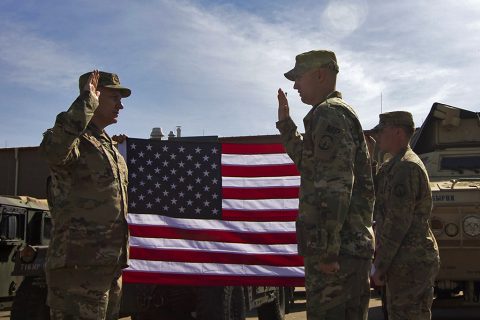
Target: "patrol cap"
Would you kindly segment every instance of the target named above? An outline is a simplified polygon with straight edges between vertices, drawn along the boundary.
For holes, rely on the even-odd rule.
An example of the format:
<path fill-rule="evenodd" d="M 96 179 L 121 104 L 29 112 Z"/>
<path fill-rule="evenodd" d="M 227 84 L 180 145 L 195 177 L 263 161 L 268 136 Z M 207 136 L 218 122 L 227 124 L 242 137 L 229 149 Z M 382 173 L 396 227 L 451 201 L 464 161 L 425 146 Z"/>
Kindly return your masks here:
<path fill-rule="evenodd" d="M 394 126 L 402 126 L 414 129 L 414 123 L 413 118 L 411 113 L 406 111 L 394 111 L 392 112 L 383 113 L 379 115 L 379 124 L 375 126 L 372 130 L 374 131 L 378 131 L 385 127 L 389 125 Z"/>
<path fill-rule="evenodd" d="M 284 74 L 287 79 L 293 81 L 307 71 L 317 67 L 329 67 L 337 73 L 340 71 L 338 66 L 336 57 L 334 52 L 326 50 L 314 50 L 297 55 L 295 65 L 293 69 Z"/>
<path fill-rule="evenodd" d="M 127 97 L 131 95 L 131 90 L 125 87 L 121 86 L 119 78 L 117 74 L 101 71 L 99 71 L 99 78 L 98 87 L 104 87 L 119 90 L 123 98 Z M 79 81 L 79 88 L 81 93 L 85 86 L 92 72 L 88 72 L 80 76 Z"/>

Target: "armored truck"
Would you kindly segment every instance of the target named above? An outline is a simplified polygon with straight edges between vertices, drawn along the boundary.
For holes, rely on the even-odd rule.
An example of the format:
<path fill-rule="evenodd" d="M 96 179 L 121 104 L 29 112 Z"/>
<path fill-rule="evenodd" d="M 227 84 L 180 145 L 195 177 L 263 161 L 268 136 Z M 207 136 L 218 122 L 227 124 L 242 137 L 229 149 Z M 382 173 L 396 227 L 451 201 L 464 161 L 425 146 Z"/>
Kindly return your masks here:
<path fill-rule="evenodd" d="M 420 157 L 424 163 L 429 174 L 433 200 L 433 209 L 431 219 L 431 226 L 436 238 L 440 251 L 441 267 L 435 283 L 436 298 L 433 306 L 480 306 L 479 298 L 480 294 L 480 113 L 466 110 L 440 103 L 434 103 L 429 114 L 421 127 L 411 141 L 412 148 Z"/>
<path fill-rule="evenodd" d="M 50 239 L 50 232 L 52 224 L 46 200 L 41 200 L 29 197 L 0 196 L 0 306 L 0 310 L 9 310 L 16 294 L 16 300 L 31 303 L 43 297 L 38 303 L 44 307 L 35 311 L 48 314 L 48 310 L 45 306 L 44 294 L 38 295 L 39 292 L 46 293 L 45 283 L 41 281 L 33 284 L 33 278 L 23 281 L 24 277 L 43 271 L 42 254 L 37 252 L 36 247 L 46 247 Z M 21 272 L 13 269 L 17 260 L 25 261 L 24 268 Z M 22 317 L 26 319 L 35 319 L 35 317 Z"/>

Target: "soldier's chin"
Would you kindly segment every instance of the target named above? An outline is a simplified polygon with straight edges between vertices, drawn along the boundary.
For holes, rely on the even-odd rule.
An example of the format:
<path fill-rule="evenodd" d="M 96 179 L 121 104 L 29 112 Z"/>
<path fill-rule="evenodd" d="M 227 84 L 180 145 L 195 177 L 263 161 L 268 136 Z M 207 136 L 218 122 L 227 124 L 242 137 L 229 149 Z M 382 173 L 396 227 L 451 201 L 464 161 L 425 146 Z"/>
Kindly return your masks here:
<path fill-rule="evenodd" d="M 300 96 L 302 102 L 305 104 L 309 105 L 310 104 L 304 97 Z"/>

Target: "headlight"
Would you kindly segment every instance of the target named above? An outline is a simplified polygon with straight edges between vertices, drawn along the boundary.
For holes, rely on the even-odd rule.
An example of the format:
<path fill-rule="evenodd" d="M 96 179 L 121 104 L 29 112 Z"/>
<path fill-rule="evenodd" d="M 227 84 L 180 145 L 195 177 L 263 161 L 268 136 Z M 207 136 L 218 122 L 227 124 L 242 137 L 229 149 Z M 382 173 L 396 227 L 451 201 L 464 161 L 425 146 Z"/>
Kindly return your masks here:
<path fill-rule="evenodd" d="M 34 261 L 37 253 L 36 249 L 29 245 L 28 245 L 20 251 L 20 259 L 25 263 L 30 263 Z"/>
<path fill-rule="evenodd" d="M 459 227 L 455 224 L 454 223 L 450 223 L 445 226 L 445 232 L 447 236 L 453 237 L 457 235 L 459 231 Z"/>
<path fill-rule="evenodd" d="M 463 229 L 465 234 L 469 236 L 474 237 L 480 235 L 480 217 L 478 216 L 471 215 L 464 218 L 463 225 Z"/>

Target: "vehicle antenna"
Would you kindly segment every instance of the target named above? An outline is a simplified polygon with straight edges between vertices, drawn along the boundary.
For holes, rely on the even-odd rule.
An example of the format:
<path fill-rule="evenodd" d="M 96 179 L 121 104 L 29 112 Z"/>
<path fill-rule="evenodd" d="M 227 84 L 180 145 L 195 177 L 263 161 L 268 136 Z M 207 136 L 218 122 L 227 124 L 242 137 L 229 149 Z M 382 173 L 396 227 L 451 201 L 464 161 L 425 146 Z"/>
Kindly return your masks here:
<path fill-rule="evenodd" d="M 381 101 L 381 107 L 380 105 L 381 109 L 381 112 L 379 113 L 383 113 L 383 92 L 381 92 L 381 94 L 380 101 L 381 99 L 380 103 Z"/>

